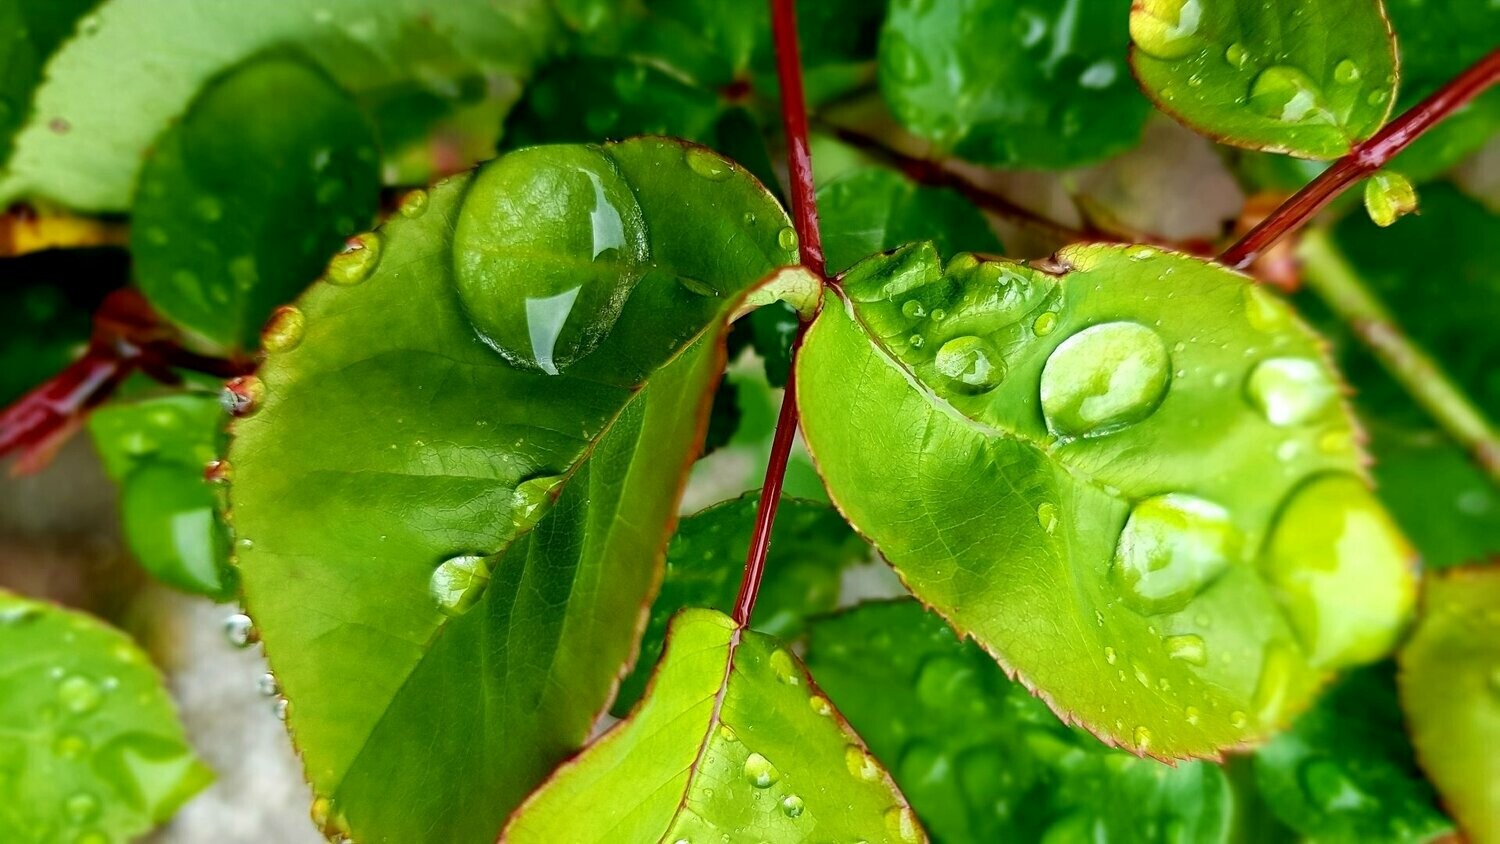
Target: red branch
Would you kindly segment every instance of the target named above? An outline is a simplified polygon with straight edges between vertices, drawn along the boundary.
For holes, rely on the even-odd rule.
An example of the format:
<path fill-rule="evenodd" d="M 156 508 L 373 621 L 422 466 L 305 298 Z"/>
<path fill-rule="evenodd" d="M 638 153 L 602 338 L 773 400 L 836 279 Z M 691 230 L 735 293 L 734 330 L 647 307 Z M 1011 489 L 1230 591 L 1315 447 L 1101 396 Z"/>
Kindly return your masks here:
<path fill-rule="evenodd" d="M 783 126 L 787 137 L 793 220 L 799 239 L 802 264 L 822 278 L 827 278 L 819 228 L 808 133 L 808 126 L 795 15 L 795 0 L 771 0 L 772 21 L 781 97 Z M 741 627 L 748 626 L 763 576 L 785 474 L 798 422 L 795 370 L 788 378 L 773 440 L 740 590 L 733 612 L 734 619 Z M 794 361 L 807 325 L 803 322 L 792 345 L 792 357 Z"/>
<path fill-rule="evenodd" d="M 1220 255 L 1220 262 L 1237 269 L 1248 267 L 1259 255 L 1285 235 L 1299 228 L 1350 185 L 1378 170 L 1425 132 L 1500 80 L 1500 49 L 1495 49 L 1433 94 L 1391 122 L 1369 140 L 1354 146 L 1350 154 L 1340 159 L 1279 207 Z"/>

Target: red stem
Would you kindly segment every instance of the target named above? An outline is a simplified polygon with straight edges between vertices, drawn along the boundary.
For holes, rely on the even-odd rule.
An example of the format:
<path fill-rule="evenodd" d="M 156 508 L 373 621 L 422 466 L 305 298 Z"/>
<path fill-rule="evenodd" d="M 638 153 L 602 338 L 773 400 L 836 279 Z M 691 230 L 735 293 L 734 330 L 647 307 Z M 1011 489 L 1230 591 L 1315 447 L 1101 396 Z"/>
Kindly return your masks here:
<path fill-rule="evenodd" d="M 1270 214 L 1242 238 L 1220 254 L 1220 263 L 1242 270 L 1282 237 L 1300 227 L 1350 185 L 1382 167 L 1424 133 L 1500 79 L 1500 49 L 1495 49 L 1427 98 L 1395 119 L 1369 140 L 1354 146 L 1350 154 L 1340 159 Z"/>
<path fill-rule="evenodd" d="M 795 0 L 771 0 L 772 21 L 781 97 L 783 126 L 787 137 L 793 220 L 799 239 L 802 264 L 826 280 L 826 269 L 818 223 L 795 13 Z M 740 589 L 733 612 L 733 619 L 742 627 L 748 626 L 763 576 L 786 470 L 798 423 L 795 365 L 788 377 L 773 439 Z M 791 353 L 794 362 L 807 324 L 804 320 L 793 341 Z"/>

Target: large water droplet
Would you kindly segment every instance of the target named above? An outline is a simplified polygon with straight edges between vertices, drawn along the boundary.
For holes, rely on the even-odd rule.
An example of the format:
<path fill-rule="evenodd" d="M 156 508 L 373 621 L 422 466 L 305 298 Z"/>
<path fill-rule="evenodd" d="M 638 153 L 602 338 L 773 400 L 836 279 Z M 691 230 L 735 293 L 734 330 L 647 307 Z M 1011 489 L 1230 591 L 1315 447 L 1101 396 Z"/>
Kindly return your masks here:
<path fill-rule="evenodd" d="M 1135 323 L 1115 322 L 1092 326 L 1066 339 L 1052 352 L 1041 374 L 1040 399 L 1049 430 L 1062 437 L 1086 437 L 1104 435 L 1147 418 L 1158 407 L 1166 393 L 1170 375 L 1170 357 L 1166 345 L 1155 331 Z"/>
<path fill-rule="evenodd" d="M 1392 519 L 1361 480 L 1351 475 L 1329 474 L 1313 478 L 1293 493 L 1274 523 L 1261 564 L 1296 631 L 1310 662 L 1316 667 L 1334 669 L 1373 660 L 1388 652 L 1414 603 L 1410 566 L 1416 554 Z"/>
<path fill-rule="evenodd" d="M 248 416 L 258 410 L 264 398 L 264 387 L 259 378 L 253 375 L 247 375 L 229 380 L 220 395 L 220 403 L 230 415 L 238 418 Z"/>
<path fill-rule="evenodd" d="M 422 217 L 428 207 L 429 197 L 427 191 L 420 189 L 409 191 L 403 198 L 399 207 L 399 213 L 404 217 L 411 219 Z"/>
<path fill-rule="evenodd" d="M 686 150 L 684 155 L 690 170 L 702 177 L 711 181 L 723 181 L 729 178 L 734 171 L 734 166 L 720 155 L 704 147 L 689 146 Z"/>
<path fill-rule="evenodd" d="M 1129 18 L 1129 31 L 1132 40 L 1140 50 L 1155 58 L 1170 60 L 1182 58 L 1194 52 L 1197 46 L 1195 36 L 1201 23 L 1203 10 L 1201 0 L 1138 0 Z"/>
<path fill-rule="evenodd" d="M 846 767 L 853 776 L 864 781 L 875 781 L 880 775 L 881 770 L 878 763 L 870 753 L 864 747 L 857 745 L 848 745 L 845 750 L 845 759 Z"/>
<path fill-rule="evenodd" d="M 248 615 L 240 613 L 228 616 L 225 620 L 223 627 L 226 637 L 231 645 L 237 648 L 245 648 L 257 641 L 258 636 L 251 619 Z"/>
<path fill-rule="evenodd" d="M 1206 646 L 1202 638 L 1193 634 L 1172 635 L 1163 641 L 1168 656 L 1192 665 L 1201 666 L 1207 663 L 1207 651 Z"/>
<path fill-rule="evenodd" d="M 306 318 L 301 310 L 294 306 L 283 306 L 274 311 L 262 334 L 262 346 L 267 352 L 279 353 L 289 351 L 299 346 L 305 332 Z"/>
<path fill-rule="evenodd" d="M 1005 364 L 998 350 L 987 339 L 970 335 L 955 338 L 944 343 L 937 352 L 934 361 L 937 371 L 948 379 L 951 387 L 962 393 L 978 394 L 990 391 L 1000 384 L 1006 373 Z"/>
<path fill-rule="evenodd" d="M 556 475 L 533 478 L 518 484 L 513 493 L 511 507 L 511 521 L 514 534 L 519 534 L 529 529 L 539 521 L 556 501 L 559 488 L 564 480 L 564 476 Z"/>
<path fill-rule="evenodd" d="M 461 555 L 446 560 L 435 569 L 429 581 L 429 592 L 441 612 L 446 615 L 455 617 L 465 613 L 478 603 L 489 583 L 491 574 L 488 558 L 477 555 Z"/>
<path fill-rule="evenodd" d="M 757 752 L 751 752 L 744 763 L 743 772 L 746 779 L 752 786 L 758 789 L 768 788 L 780 779 L 780 774 L 771 762 L 764 756 Z"/>
<path fill-rule="evenodd" d="M 1290 426 L 1303 424 L 1314 420 L 1333 405 L 1338 394 L 1337 387 L 1323 367 L 1313 360 L 1302 358 L 1272 358 L 1259 363 L 1251 373 L 1246 383 L 1247 397 L 1268 421 L 1277 426 Z"/>
<path fill-rule="evenodd" d="M 1265 116 L 1284 122 L 1311 122 L 1332 124 L 1335 120 L 1324 102 L 1322 90 L 1303 70 L 1284 65 L 1273 65 L 1257 75 L 1249 90 L 1249 105 L 1251 109 Z"/>
<path fill-rule="evenodd" d="M 358 284 L 369 278 L 379 263 L 382 251 L 383 241 L 378 233 L 370 232 L 348 240 L 344 248 L 330 261 L 325 276 L 330 283 L 346 286 Z"/>
<path fill-rule="evenodd" d="M 794 794 L 787 794 L 780 802 L 783 813 L 789 818 L 795 819 L 803 814 L 805 807 L 805 803 L 802 798 Z"/>
<path fill-rule="evenodd" d="M 1138 610 L 1151 613 L 1173 612 L 1181 609 L 1220 574 L 1239 553 L 1238 535 L 1226 511 L 1216 504 L 1188 495 L 1170 494 L 1144 500 L 1135 507 L 1122 530 L 1110 571 L 1111 580 L 1127 601 Z"/>
<path fill-rule="evenodd" d="M 790 251 L 796 250 L 799 245 L 799 239 L 795 230 L 790 227 L 783 227 L 778 231 L 777 240 L 778 244 L 783 250 Z"/>

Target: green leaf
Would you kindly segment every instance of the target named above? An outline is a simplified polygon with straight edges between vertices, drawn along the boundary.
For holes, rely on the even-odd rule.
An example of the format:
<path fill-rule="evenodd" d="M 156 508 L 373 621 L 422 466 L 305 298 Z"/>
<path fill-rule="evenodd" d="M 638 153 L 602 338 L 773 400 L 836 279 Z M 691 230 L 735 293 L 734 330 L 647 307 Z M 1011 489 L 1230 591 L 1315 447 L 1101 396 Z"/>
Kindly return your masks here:
<path fill-rule="evenodd" d="M 290 300 L 318 274 L 342 241 L 368 224 L 378 206 L 379 174 L 372 127 L 353 101 L 317 68 L 293 57 L 270 56 L 239 66 L 208 84 L 181 121 L 173 124 L 154 145 L 143 167 L 133 210 L 131 246 L 139 286 L 161 314 L 226 350 L 254 349 L 259 329 L 274 307 Z"/>
<path fill-rule="evenodd" d="M 1135 92 L 1122 50 L 1127 38 L 1126 0 L 1086 0 L 1065 4 L 1039 0 L 893 0 L 880 38 L 879 78 L 882 94 L 901 123 L 942 150 L 973 161 L 1010 167 L 1061 168 L 1092 162 L 1136 145 L 1150 106 Z"/>
<path fill-rule="evenodd" d="M 72 32 L 76 22 L 100 0 L 55 0 L 51 2 L 35 2 L 31 0 L 0 0 L 0 40 L 8 46 L 0 57 L 0 164 L 4 163 L 11 151 L 13 136 L 27 119 L 35 88 L 42 81 L 43 68 L 50 55 Z"/>
<path fill-rule="evenodd" d="M 108 474 L 120 484 L 122 520 L 127 543 L 138 562 L 155 577 L 179 589 L 221 600 L 232 598 L 237 582 L 229 565 L 227 534 L 218 514 L 219 501 L 205 479 L 205 466 L 219 454 L 223 411 L 215 397 L 198 394 L 180 394 L 106 405 L 90 415 L 87 425 Z"/>
<path fill-rule="evenodd" d="M 920 186 L 890 169 L 870 166 L 849 171 L 818 187 L 817 201 L 827 263 L 830 273 L 843 272 L 864 257 L 919 240 L 932 240 L 942 255 L 970 251 L 999 254 L 1004 250 L 983 214 L 963 197 L 952 190 Z"/>
<path fill-rule="evenodd" d="M 1418 759 L 1467 839 L 1477 844 L 1500 842 L 1500 796 L 1495 789 L 1500 780 L 1500 707 L 1500 579 L 1500 567 L 1491 565 L 1452 569 L 1426 581 L 1421 620 L 1400 655 L 1399 691 Z"/>
<path fill-rule="evenodd" d="M 240 386 L 252 414 L 235 422 L 230 499 L 246 602 L 291 708 L 289 722 L 332 830 L 350 829 L 356 839 L 491 841 L 507 814 L 556 763 L 581 745 L 627 664 L 656 583 L 684 472 L 698 451 L 710 390 L 722 369 L 724 322 L 747 288 L 796 256 L 778 238 L 787 218 L 764 189 L 738 167 L 702 148 L 658 138 L 607 146 L 524 149 L 439 186 L 334 263 L 328 278 L 299 301 L 297 327 L 276 342 L 256 381 Z"/>
<path fill-rule="evenodd" d="M 896 764 L 892 774 L 937 841 L 1128 841 L 1223 842 L 1234 810 L 1229 784 L 1220 767 L 1199 761 L 1170 767 L 1109 748 L 1084 731 L 1062 723 L 1021 684 L 1009 680 L 991 658 L 971 642 L 961 642 L 941 620 L 910 600 L 869 603 L 813 623 L 807 662 L 828 695 L 881 759 Z"/>
<path fill-rule="evenodd" d="M 45 197 L 74 208 L 93 211 L 127 210 L 146 151 L 210 80 L 248 58 L 273 48 L 299 48 L 378 115 L 388 110 L 394 100 L 437 99 L 455 108 L 485 94 L 487 76 L 497 80 L 526 74 L 552 46 L 558 27 L 546 0 L 509 0 L 501 5 L 484 0 L 325 0 L 316 4 L 179 3 L 174 0 L 110 0 L 97 9 L 97 24 L 62 47 L 47 65 L 47 78 L 37 90 L 33 114 L 18 136 L 9 167 L 0 177 L 0 203 L 24 197 Z M 414 130 L 385 122 L 380 138 L 388 153 Z"/>
<path fill-rule="evenodd" d="M 624 680 L 612 710 L 622 717 L 641 697 L 661 651 L 669 621 L 680 609 L 695 606 L 731 612 L 737 595 L 754 524 L 759 490 L 704 510 L 682 521 L 667 550 L 665 579 L 651 610 L 635 669 Z M 867 557 L 869 550 L 828 504 L 783 497 L 779 507 L 766 566 L 767 575 L 757 599 L 752 626 L 760 631 L 789 641 L 803 634 L 807 617 L 832 610 L 838 603 L 841 570 Z"/>
<path fill-rule="evenodd" d="M 509 842 L 695 841 L 726 834 L 737 840 L 793 841 L 920 841 L 924 837 L 909 807 L 866 747 L 813 685 L 805 668 L 771 636 L 738 629 L 728 617 L 710 610 L 687 609 L 675 618 L 647 697 L 631 716 L 556 773 L 510 820 L 502 840 Z"/>
<path fill-rule="evenodd" d="M 129 272 L 128 256 L 120 249 L 73 249 L 46 251 L 4 260 L 5 281 L 0 287 L 0 405 L 6 405 L 53 376 L 77 358 L 87 346 L 92 332 L 92 314 L 108 293 L 126 282 Z"/>
<path fill-rule="evenodd" d="M 1412 603 L 1411 550 L 1362 480 L 1349 416 L 1316 339 L 1276 297 L 1215 264 L 1147 247 L 1073 246 L 1058 254 L 1059 276 L 1014 263 L 956 256 L 944 270 L 930 245 L 920 244 L 859 264 L 844 277 L 840 297 L 825 304 L 803 347 L 798 372 L 804 435 L 840 511 L 890 559 L 910 589 L 1047 698 L 1059 712 L 1111 742 L 1163 757 L 1206 755 L 1265 736 L 1306 706 L 1325 672 L 1378 658 L 1392 646 Z"/>
<path fill-rule="evenodd" d="M 1274 814 L 1310 841 L 1383 842 L 1425 842 L 1451 834 L 1452 824 L 1437 805 L 1434 791 L 1417 768 L 1396 697 L 1393 665 L 1384 663 L 1350 673 L 1320 699 L 1316 706 L 1297 720 L 1292 728 L 1255 752 L 1254 766 L 1258 787 Z"/>
<path fill-rule="evenodd" d="M 1437 430 L 1410 430 L 1377 423 L 1370 426 L 1375 463 L 1374 473 L 1381 500 L 1386 503 L 1421 553 L 1426 569 L 1443 568 L 1500 556 L 1500 491 L 1467 453 Z"/>
<path fill-rule="evenodd" d="M 1314 4 L 1286 0 L 1140 0 L 1130 12 L 1131 61 L 1142 88 L 1160 108 L 1193 129 L 1225 143 L 1308 158 L 1329 159 L 1348 154 L 1353 144 L 1374 135 L 1392 111 L 1397 79 L 1395 43 L 1379 0 L 1327 0 Z"/>
<path fill-rule="evenodd" d="M 0 776 L 0 840 L 17 844 L 49 844 L 60 841 L 131 842 L 165 820 L 214 779 L 186 743 L 171 702 L 148 658 L 127 636 L 89 616 L 0 591 Z"/>

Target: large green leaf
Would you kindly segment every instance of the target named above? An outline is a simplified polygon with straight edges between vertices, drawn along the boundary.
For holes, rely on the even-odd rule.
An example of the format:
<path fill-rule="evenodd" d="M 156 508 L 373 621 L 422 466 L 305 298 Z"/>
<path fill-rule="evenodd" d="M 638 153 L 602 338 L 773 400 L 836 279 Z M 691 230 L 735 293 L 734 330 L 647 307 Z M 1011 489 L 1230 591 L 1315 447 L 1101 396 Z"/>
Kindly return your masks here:
<path fill-rule="evenodd" d="M 880 38 L 879 73 L 881 91 L 897 118 L 910 130 L 943 150 L 977 162 L 1016 167 L 1061 168 L 1091 162 L 1137 144 L 1149 105 L 1134 89 L 1125 59 L 1128 3 L 1123 0 L 1073 0 L 1064 4 L 1044 0 L 893 0 Z"/>
<path fill-rule="evenodd" d="M 755 491 L 733 500 L 720 503 L 682 521 L 668 548 L 663 586 L 653 604 L 635 668 L 625 679 L 612 709 L 622 716 L 640 699 L 664 643 L 669 620 L 684 607 L 707 607 L 726 612 L 732 610 L 743 572 L 745 551 L 749 548 L 760 492 Z M 786 640 L 802 635 L 807 617 L 832 610 L 838 603 L 841 570 L 869 555 L 868 546 L 857 537 L 830 506 L 824 503 L 784 497 L 780 502 L 766 566 L 768 574 L 758 596 L 752 626 L 757 630 Z"/>
<path fill-rule="evenodd" d="M 11 150 L 13 136 L 27 118 L 33 93 L 42 78 L 43 66 L 50 55 L 74 29 L 74 25 L 98 0 L 53 0 L 46 2 L 31 0 L 0 0 L 0 40 L 7 46 L 0 54 L 0 164 L 4 163 Z"/>
<path fill-rule="evenodd" d="M 830 273 L 842 272 L 867 256 L 919 240 L 932 240 L 942 254 L 970 251 L 1000 254 L 1003 249 L 988 221 L 972 203 L 952 190 L 920 186 L 888 168 L 869 166 L 847 171 L 818 188 L 817 199 L 825 253 Z"/>
<path fill-rule="evenodd" d="M 328 279 L 305 294 L 254 382 L 237 387 L 252 414 L 236 422 L 230 499 L 246 601 L 291 708 L 289 721 L 330 828 L 350 828 L 358 840 L 490 841 L 508 811 L 561 759 L 582 743 L 629 661 L 659 570 L 686 465 L 697 455 L 711 387 L 722 368 L 725 318 L 746 289 L 797 254 L 781 237 L 787 218 L 761 186 L 722 157 L 678 142 L 645 138 L 609 147 L 540 147 L 515 152 L 469 175 L 440 185 L 335 262 Z"/>
<path fill-rule="evenodd" d="M 895 779 L 936 840 L 950 842 L 1011 841 L 1171 841 L 1183 844 L 1226 841 L 1234 809 L 1229 784 L 1220 768 L 1204 761 L 1170 767 L 1108 748 L 1082 730 L 1065 725 L 1021 684 L 1011 681 L 977 645 L 959 641 L 943 622 L 910 600 L 869 604 L 813 623 L 807 662 L 834 703 L 892 770 Z"/>
<path fill-rule="evenodd" d="M 509 842 L 619 842 L 725 840 L 793 842 L 830 841 L 919 841 L 924 837 L 908 805 L 861 741 L 821 694 L 795 657 L 770 636 L 737 628 L 728 617 L 710 610 L 689 609 L 674 619 L 662 660 L 642 705 L 627 720 L 563 767 L 514 815 L 501 840 Z"/>
<path fill-rule="evenodd" d="M 1500 744 L 1500 567 L 1488 565 L 1452 569 L 1425 582 L 1422 618 L 1400 656 L 1399 691 L 1419 760 L 1467 839 L 1477 844 L 1500 842 L 1500 755 L 1494 751 Z"/>
<path fill-rule="evenodd" d="M 108 0 L 97 10 L 87 31 L 64 45 L 47 65 L 46 79 L 37 90 L 32 116 L 16 138 L 15 151 L 0 181 L 0 204 L 21 197 L 45 197 L 85 211 L 122 211 L 128 207 L 145 152 L 171 121 L 181 116 L 200 89 L 222 71 L 270 48 L 295 45 L 378 114 L 395 113 L 381 122 L 386 150 L 413 133 L 399 121 L 431 110 L 407 108 L 413 99 L 432 100 L 455 107 L 484 96 L 490 79 L 525 74 L 554 44 L 556 23 L 546 0 L 324 0 L 318 3 L 233 3 L 168 0 Z"/>
<path fill-rule="evenodd" d="M 1326 672 L 1378 658 L 1392 646 L 1412 603 L 1412 552 L 1361 477 L 1350 420 L 1317 340 L 1281 302 L 1235 273 L 1206 262 L 1145 247 L 1078 245 L 1058 253 L 1058 276 L 1017 263 L 956 256 L 944 270 L 931 246 L 922 243 L 855 266 L 812 326 L 797 365 L 805 436 L 838 507 L 891 561 L 912 591 L 1041 693 L 1062 713 L 1113 743 L 1163 757 L 1206 755 L 1264 737 L 1305 706 Z"/>
<path fill-rule="evenodd" d="M 1348 674 L 1289 729 L 1255 752 L 1254 767 L 1259 789 L 1272 812 L 1311 842 L 1426 842 L 1451 834 L 1453 825 L 1436 805 L 1436 795 L 1418 770 L 1406 734 L 1395 691 L 1393 664 L 1384 663 Z"/>
<path fill-rule="evenodd" d="M 1337 158 L 1379 129 L 1392 110 L 1397 81 L 1395 43 L 1379 0 L 1322 0 L 1316 3 L 1280 0 L 1139 0 L 1130 12 L 1131 62 L 1142 87 L 1161 109 L 1198 131 L 1232 145 L 1322 159 Z"/>
<path fill-rule="evenodd" d="M 160 313 L 225 349 L 254 349 L 259 329 L 274 307 L 287 301 L 315 278 L 342 240 L 367 226 L 378 203 L 379 176 L 373 129 L 352 99 L 315 67 L 294 58 L 275 56 L 250 61 L 208 84 L 181 121 L 173 124 L 154 144 L 142 170 L 134 205 L 131 248 L 138 284 Z"/>
<path fill-rule="evenodd" d="M 132 841 L 166 819 L 214 778 L 188 748 L 172 704 L 147 656 L 125 635 L 88 616 L 0 591 L 0 839 L 13 844 L 52 844 L 63 841 L 102 844 Z"/>
<path fill-rule="evenodd" d="M 138 562 L 155 577 L 178 588 L 224 601 L 232 596 L 237 582 L 228 564 L 228 542 L 214 491 L 205 478 L 205 466 L 221 452 L 223 410 L 214 396 L 201 394 L 178 394 L 110 404 L 90 414 L 88 425 L 96 448 L 109 475 L 119 484 L 125 538 Z"/>
<path fill-rule="evenodd" d="M 1369 427 L 1376 462 L 1374 473 L 1379 494 L 1420 551 L 1425 568 L 1441 568 L 1500 557 L 1500 491 L 1487 474 L 1478 467 L 1471 456 L 1436 429 L 1412 430 L 1374 423 Z"/>

